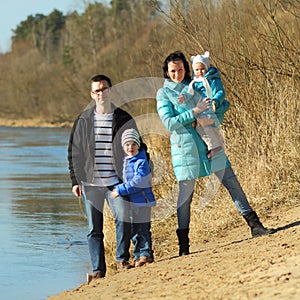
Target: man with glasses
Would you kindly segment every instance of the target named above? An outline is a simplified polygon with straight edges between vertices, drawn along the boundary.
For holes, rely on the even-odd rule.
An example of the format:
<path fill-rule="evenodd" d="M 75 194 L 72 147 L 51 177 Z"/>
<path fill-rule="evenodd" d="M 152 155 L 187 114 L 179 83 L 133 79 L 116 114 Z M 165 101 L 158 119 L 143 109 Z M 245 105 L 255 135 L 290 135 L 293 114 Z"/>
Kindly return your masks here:
<path fill-rule="evenodd" d="M 95 278 L 101 278 L 105 276 L 106 272 L 106 268 L 103 238 L 103 208 L 105 199 L 107 199 L 115 220 L 116 230 L 116 257 L 118 270 L 131 268 L 129 261 L 130 256 L 129 252 L 131 235 L 130 210 L 130 203 L 128 199 L 120 196 L 112 200 L 109 196 L 115 186 L 121 182 L 122 174 L 122 166 L 124 154 L 121 144 L 121 136 L 125 129 L 132 128 L 137 129 L 136 124 L 131 115 L 121 109 L 116 107 L 111 101 L 113 95 L 111 79 L 104 75 L 94 75 L 90 81 L 91 87 L 90 96 L 94 101 L 93 105 L 89 107 L 78 116 L 74 123 L 70 137 L 68 151 L 69 169 L 72 182 L 72 193 L 77 197 L 83 196 L 88 226 L 88 231 L 87 238 L 90 256 L 93 270 L 93 274 L 87 274 L 87 281 L 89 282 Z M 147 151 L 147 146 L 141 141 L 141 147 Z"/>

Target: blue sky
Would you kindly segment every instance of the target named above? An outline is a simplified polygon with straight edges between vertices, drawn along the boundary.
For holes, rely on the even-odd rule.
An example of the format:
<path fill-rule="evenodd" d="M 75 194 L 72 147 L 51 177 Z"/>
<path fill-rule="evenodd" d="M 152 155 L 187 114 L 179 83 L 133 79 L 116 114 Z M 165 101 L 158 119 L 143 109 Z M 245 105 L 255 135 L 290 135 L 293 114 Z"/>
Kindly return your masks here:
<path fill-rule="evenodd" d="M 57 9 L 65 14 L 70 11 L 76 10 L 79 12 L 83 12 L 85 5 L 83 4 L 88 2 L 87 0 L 7 0 L 5 1 L 1 1 L 0 10 L 0 52 L 4 53 L 10 50 L 11 43 L 10 39 L 13 34 L 11 29 L 15 29 L 20 22 L 26 20 L 29 15 L 34 15 L 40 13 L 46 15 L 50 14 L 54 9 Z M 96 1 L 97 3 L 102 1 Z M 94 1 L 90 1 L 91 2 L 96 2 Z"/>

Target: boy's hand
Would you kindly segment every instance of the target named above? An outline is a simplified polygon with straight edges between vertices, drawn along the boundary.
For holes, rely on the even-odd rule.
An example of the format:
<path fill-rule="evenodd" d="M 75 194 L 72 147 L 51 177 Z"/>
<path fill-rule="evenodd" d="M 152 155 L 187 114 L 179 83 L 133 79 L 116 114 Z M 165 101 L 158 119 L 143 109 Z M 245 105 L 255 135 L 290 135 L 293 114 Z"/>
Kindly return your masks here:
<path fill-rule="evenodd" d="M 110 194 L 109 198 L 110 197 L 112 199 L 114 199 L 118 197 L 119 196 L 116 190 L 114 189 Z"/>
<path fill-rule="evenodd" d="M 184 96 L 182 93 L 178 98 L 178 103 L 182 104 L 183 102 L 184 104 Z"/>

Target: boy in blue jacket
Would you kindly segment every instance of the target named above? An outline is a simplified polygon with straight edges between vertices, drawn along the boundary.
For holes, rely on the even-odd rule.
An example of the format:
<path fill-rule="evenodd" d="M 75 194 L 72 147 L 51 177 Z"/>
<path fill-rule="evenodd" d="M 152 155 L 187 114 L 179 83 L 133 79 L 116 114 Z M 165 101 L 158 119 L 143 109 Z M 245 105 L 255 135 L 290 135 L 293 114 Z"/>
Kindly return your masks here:
<path fill-rule="evenodd" d="M 209 99 L 211 104 L 211 108 L 201 113 L 197 117 L 197 125 L 196 129 L 207 146 L 208 150 L 207 157 L 210 158 L 212 157 L 224 148 L 224 142 L 218 125 L 220 125 L 220 119 L 215 113 L 217 108 L 225 102 L 228 110 L 229 106 L 229 102 L 225 98 L 225 92 L 218 69 L 210 65 L 209 52 L 207 51 L 202 55 L 191 56 L 193 72 L 193 78 L 188 87 L 187 93 L 194 95 L 194 91 L 198 92 L 201 97 L 199 101 Z M 179 102 L 183 104 L 184 98 L 182 94 L 182 98 L 179 96 Z M 223 115 L 221 119 L 222 121 Z"/>
<path fill-rule="evenodd" d="M 132 229 L 132 239 L 134 246 L 133 252 L 134 256 L 134 260 L 132 266 L 140 266 L 154 261 L 152 248 L 151 227 L 151 207 L 156 205 L 155 198 L 151 186 L 151 173 L 144 148 L 140 148 L 140 138 L 138 133 L 134 128 L 123 131 L 121 142 L 124 151 L 126 155 L 123 162 L 123 183 L 118 184 L 110 194 L 110 198 L 113 199 L 119 196 L 128 196 L 132 207 L 131 213 Z"/>

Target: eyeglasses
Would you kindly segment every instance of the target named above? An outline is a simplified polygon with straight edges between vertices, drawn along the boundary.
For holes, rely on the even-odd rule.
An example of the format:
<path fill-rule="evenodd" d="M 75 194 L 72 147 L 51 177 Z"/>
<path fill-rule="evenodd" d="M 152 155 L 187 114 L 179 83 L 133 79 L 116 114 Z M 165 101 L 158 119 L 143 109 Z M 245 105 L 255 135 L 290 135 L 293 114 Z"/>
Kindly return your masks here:
<path fill-rule="evenodd" d="M 101 93 L 105 93 L 109 91 L 109 87 L 103 87 L 105 88 L 94 90 L 96 91 L 91 91 L 92 94 L 99 95 Z"/>

